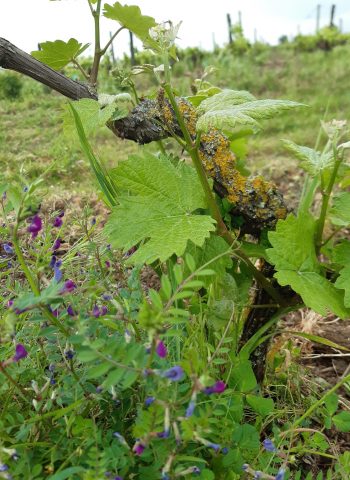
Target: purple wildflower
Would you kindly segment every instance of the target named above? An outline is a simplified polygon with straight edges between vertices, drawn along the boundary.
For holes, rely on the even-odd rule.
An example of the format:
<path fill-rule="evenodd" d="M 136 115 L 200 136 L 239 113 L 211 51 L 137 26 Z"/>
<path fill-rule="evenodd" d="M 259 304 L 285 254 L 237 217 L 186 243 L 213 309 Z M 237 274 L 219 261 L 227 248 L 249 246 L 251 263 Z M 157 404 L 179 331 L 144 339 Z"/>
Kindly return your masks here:
<path fill-rule="evenodd" d="M 184 372 L 181 366 L 175 366 L 171 368 L 163 372 L 162 372 L 161 376 L 165 378 L 167 378 L 172 381 L 181 381 L 184 376 Z"/>
<path fill-rule="evenodd" d="M 156 348 L 156 352 L 159 357 L 161 358 L 165 358 L 167 355 L 167 349 L 162 340 L 158 341 Z"/>
<path fill-rule="evenodd" d="M 53 251 L 58 250 L 60 248 L 61 244 L 61 240 L 62 239 L 58 238 L 54 241 L 52 248 Z"/>
<path fill-rule="evenodd" d="M 242 470 L 245 471 L 249 468 L 249 464 L 243 464 L 242 466 Z"/>
<path fill-rule="evenodd" d="M 29 189 L 28 186 L 24 186 L 23 188 L 23 192 L 25 193 L 28 192 Z"/>
<path fill-rule="evenodd" d="M 69 349 L 70 350 L 66 350 L 64 353 L 65 357 L 70 360 L 73 359 L 73 358 L 75 354 L 75 352 L 73 350 Z"/>
<path fill-rule="evenodd" d="M 224 392 L 226 388 L 226 384 L 222 381 L 217 381 L 213 386 L 204 388 L 202 392 L 209 395 L 215 393 L 220 393 Z"/>
<path fill-rule="evenodd" d="M 201 473 L 201 471 L 199 467 L 195 466 L 193 467 L 192 468 L 192 473 L 197 475 Z"/>
<path fill-rule="evenodd" d="M 106 268 L 110 268 L 111 266 L 111 265 L 110 261 L 106 260 L 108 261 L 105 261 L 105 264 Z"/>
<path fill-rule="evenodd" d="M 55 309 L 51 310 L 51 312 L 55 318 L 58 318 L 59 314 L 59 310 L 58 309 Z"/>
<path fill-rule="evenodd" d="M 67 309 L 67 311 L 68 315 L 73 317 L 74 315 L 75 317 L 75 313 L 72 306 L 70 304 Z"/>
<path fill-rule="evenodd" d="M 134 446 L 133 448 L 133 452 L 138 456 L 142 455 L 146 447 L 142 442 L 138 441 L 137 441 Z"/>
<path fill-rule="evenodd" d="M 165 430 L 161 432 L 159 432 L 157 433 L 157 437 L 160 438 L 169 438 L 170 434 L 170 430 Z"/>
<path fill-rule="evenodd" d="M 54 254 L 53 256 L 52 254 L 51 259 L 49 264 L 50 268 L 54 268 L 56 264 L 57 258 Z"/>
<path fill-rule="evenodd" d="M 115 478 L 114 476 L 114 480 L 122 480 L 124 479 L 120 476 L 116 476 Z"/>
<path fill-rule="evenodd" d="M 41 231 L 42 227 L 42 221 L 39 215 L 36 215 L 31 218 L 31 222 L 27 229 L 27 231 L 31 233 L 32 237 L 32 238 L 36 238 L 39 232 Z"/>
<path fill-rule="evenodd" d="M 75 283 L 71 280 L 67 280 L 64 284 L 64 285 L 61 291 L 59 292 L 62 294 L 66 293 L 70 293 L 76 289 L 77 288 Z"/>
<path fill-rule="evenodd" d="M 263 447 L 266 448 L 264 449 L 270 452 L 277 452 L 277 449 L 271 439 L 266 438 L 262 443 L 263 443 Z"/>
<path fill-rule="evenodd" d="M 9 470 L 9 466 L 6 464 L 0 464 L 0 472 L 4 472 L 8 470 Z"/>
<path fill-rule="evenodd" d="M 148 407 L 155 401 L 155 397 L 148 397 L 144 400 L 146 401 L 144 402 L 146 407 Z"/>
<path fill-rule="evenodd" d="M 229 451 L 230 450 L 226 447 L 222 448 L 221 452 L 223 455 L 227 455 Z"/>
<path fill-rule="evenodd" d="M 7 306 L 9 308 L 11 308 L 13 305 L 14 302 L 11 298 L 9 301 L 8 299 Z"/>
<path fill-rule="evenodd" d="M 25 347 L 21 344 L 17 344 L 15 348 L 15 354 L 12 359 L 14 362 L 18 362 L 20 360 L 24 358 L 28 355 L 28 353 Z"/>
<path fill-rule="evenodd" d="M 96 219 L 94 216 L 91 220 L 91 224 L 92 226 L 96 224 Z"/>
<path fill-rule="evenodd" d="M 62 218 L 60 216 L 56 216 L 54 220 L 52 225 L 54 226 L 52 227 L 61 227 L 63 223 Z"/>
<path fill-rule="evenodd" d="M 275 480 L 284 480 L 285 475 L 285 471 L 286 472 L 284 468 L 280 468 L 278 472 L 276 478 L 275 476 Z"/>
<path fill-rule="evenodd" d="M 195 401 L 191 400 L 186 410 L 185 417 L 187 417 L 187 418 L 192 416 L 194 412 L 196 405 Z"/>
<path fill-rule="evenodd" d="M 97 305 L 94 305 L 92 312 L 92 315 L 96 318 L 98 318 L 105 315 L 106 314 L 108 310 L 106 306 L 102 306 L 100 309 Z"/>
<path fill-rule="evenodd" d="M 3 245 L 3 246 L 5 253 L 9 254 L 13 254 L 14 252 L 13 248 L 12 248 L 11 244 L 7 243 L 6 243 L 4 244 Z"/>
<path fill-rule="evenodd" d="M 61 211 L 57 216 L 60 218 L 64 217 L 65 214 L 63 210 L 61 210 Z"/>
<path fill-rule="evenodd" d="M 257 480 L 262 478 L 262 472 L 260 471 L 255 471 L 253 479 L 254 478 L 256 480 Z"/>

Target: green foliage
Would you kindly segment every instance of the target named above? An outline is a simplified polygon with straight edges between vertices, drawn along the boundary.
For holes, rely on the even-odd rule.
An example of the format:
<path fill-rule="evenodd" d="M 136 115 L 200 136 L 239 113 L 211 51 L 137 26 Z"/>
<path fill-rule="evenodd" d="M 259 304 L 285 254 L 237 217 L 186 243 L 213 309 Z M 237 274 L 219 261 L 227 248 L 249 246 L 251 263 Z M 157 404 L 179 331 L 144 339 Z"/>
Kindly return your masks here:
<path fill-rule="evenodd" d="M 40 44 L 41 50 L 31 52 L 32 56 L 56 70 L 60 70 L 71 62 L 76 60 L 76 58 L 84 52 L 88 48 L 89 44 L 82 45 L 76 39 L 72 38 L 65 42 L 59 39 L 53 42 L 49 41 Z"/>
<path fill-rule="evenodd" d="M 105 4 L 103 13 L 106 18 L 116 20 L 120 25 L 129 30 L 138 37 L 141 41 L 145 42 L 149 40 L 149 29 L 156 26 L 156 22 L 153 17 L 142 15 L 139 7 L 134 5 L 123 5 L 119 2 L 115 2 L 113 5 Z"/>
<path fill-rule="evenodd" d="M 225 91 L 217 94 L 202 102 L 200 106 L 200 113 L 202 113 L 197 122 L 197 130 L 203 132 L 207 131 L 211 128 L 216 128 L 220 130 L 232 130 L 239 126 L 246 126 L 250 128 L 254 131 L 258 131 L 261 127 L 259 120 L 271 118 L 290 109 L 303 106 L 302 104 L 286 100 L 251 100 L 251 95 L 246 92 Z"/>
<path fill-rule="evenodd" d="M 325 315 L 330 311 L 343 318 L 347 318 L 349 313 L 344 307 L 344 297 L 322 274 L 321 269 L 317 261 L 314 243 L 315 228 L 316 226 L 315 221 L 311 215 L 307 214 L 297 217 L 291 214 L 284 220 L 278 222 L 275 232 L 269 232 L 269 239 L 273 248 L 267 250 L 267 254 L 270 261 L 275 265 L 277 272 L 275 275 L 281 286 L 289 285 L 301 296 L 305 304 L 320 314 Z"/>
<path fill-rule="evenodd" d="M 350 192 L 342 192 L 333 197 L 333 202 L 332 207 L 329 212 L 330 218 L 333 224 L 337 226 L 346 227 L 350 224 Z"/>
<path fill-rule="evenodd" d="M 0 73 L 0 98 L 12 100 L 18 99 L 21 95 L 21 92 L 23 87 L 23 83 L 21 79 L 17 75 L 6 73 Z"/>
<path fill-rule="evenodd" d="M 329 151 L 324 152 L 320 153 L 315 150 L 308 147 L 298 145 L 291 141 L 285 140 L 283 143 L 285 148 L 295 156 L 300 162 L 300 167 L 304 169 L 310 176 L 314 177 L 318 175 L 326 170 L 328 170 L 334 166 L 334 159 L 333 152 Z"/>
<path fill-rule="evenodd" d="M 116 108 L 113 102 L 100 109 L 99 103 L 92 99 L 82 99 L 74 103 L 74 108 L 80 119 L 86 135 L 89 135 L 94 132 L 97 128 L 105 125 L 112 116 Z M 75 118 L 72 109 L 67 104 L 63 117 L 63 127 L 66 135 L 71 135 L 75 130 Z"/>
<path fill-rule="evenodd" d="M 206 205 L 199 181 L 193 168 L 183 163 L 174 166 L 166 156 L 157 157 L 146 152 L 143 157 L 135 156 L 120 164 L 113 172 L 113 178 L 119 188 L 131 194 L 118 196 L 118 206 L 114 208 L 107 225 L 107 230 L 112 244 L 117 248 L 122 248 L 126 251 L 143 241 L 135 253 L 130 258 L 130 262 L 137 263 L 152 263 L 158 259 L 165 261 L 174 253 L 179 256 L 183 255 L 189 240 L 201 247 L 211 231 L 215 229 L 213 219 L 207 215 L 199 215 L 192 212 L 201 209 L 205 209 Z"/>

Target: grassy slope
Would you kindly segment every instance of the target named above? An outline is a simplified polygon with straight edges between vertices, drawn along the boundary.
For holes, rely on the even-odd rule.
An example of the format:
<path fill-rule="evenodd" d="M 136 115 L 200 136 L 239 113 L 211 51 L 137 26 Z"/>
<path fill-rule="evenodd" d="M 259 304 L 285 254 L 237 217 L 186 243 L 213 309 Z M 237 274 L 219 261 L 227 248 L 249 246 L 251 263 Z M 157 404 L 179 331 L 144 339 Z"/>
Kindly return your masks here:
<path fill-rule="evenodd" d="M 347 119 L 350 112 L 348 82 L 350 75 L 350 64 L 346 61 L 350 53 L 350 47 L 345 46 L 328 53 L 320 52 L 297 54 L 290 50 L 270 49 L 243 57 L 235 57 L 227 52 L 205 59 L 206 64 L 213 64 L 220 69 L 210 80 L 223 87 L 249 90 L 259 98 L 287 98 L 308 104 L 311 108 L 299 110 L 266 122 L 266 130 L 250 140 L 249 163 L 254 170 L 272 171 L 274 178 L 278 178 L 287 170 L 293 169 L 294 162 L 284 152 L 280 142 L 280 138 L 289 138 L 301 144 L 313 146 L 318 133 L 321 119 Z M 62 108 L 66 100 L 55 94 L 49 93 L 41 86 L 30 80 L 26 80 L 22 99 L 15 102 L 0 100 L 0 170 L 5 177 L 12 177 L 21 171 L 32 178 L 54 162 L 48 178 L 50 187 L 59 194 L 64 191 L 86 193 L 91 190 L 92 177 L 77 143 L 63 136 L 61 126 Z M 97 132 L 95 145 L 100 156 L 111 166 L 123 159 L 137 148 L 133 143 L 118 140 L 105 128 Z M 180 65 L 183 75 L 177 80 L 181 90 L 189 92 L 190 83 L 200 71 L 195 72 Z M 145 90 L 148 85 L 141 85 Z"/>

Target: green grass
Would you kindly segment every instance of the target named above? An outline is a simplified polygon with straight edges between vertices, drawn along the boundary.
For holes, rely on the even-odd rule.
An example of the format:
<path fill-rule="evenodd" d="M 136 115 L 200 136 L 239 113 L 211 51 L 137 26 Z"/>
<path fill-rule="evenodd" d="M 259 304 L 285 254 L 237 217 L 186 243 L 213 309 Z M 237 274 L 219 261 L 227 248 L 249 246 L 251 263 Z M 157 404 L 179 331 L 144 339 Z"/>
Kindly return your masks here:
<path fill-rule="evenodd" d="M 211 64 L 219 69 L 208 80 L 224 88 L 247 89 L 259 98 L 285 98 L 308 104 L 309 108 L 297 110 L 266 122 L 264 131 L 249 140 L 248 162 L 253 171 L 269 173 L 277 180 L 287 170 L 294 169 L 295 163 L 283 149 L 280 139 L 287 138 L 304 145 L 314 146 L 320 126 L 320 120 L 347 119 L 349 114 L 349 102 L 348 79 L 350 75 L 350 64 L 346 60 L 350 54 L 350 46 L 341 46 L 330 52 L 297 53 L 287 48 L 266 48 L 260 51 L 252 51 L 245 56 L 237 57 L 226 49 L 215 55 L 205 55 L 200 67 L 193 68 L 188 60 L 174 67 L 180 92 L 189 94 L 192 81 L 202 74 L 205 66 Z M 61 126 L 62 109 L 67 100 L 26 78 L 21 100 L 16 101 L 0 100 L 0 168 L 5 178 L 10 178 L 22 171 L 30 178 L 34 178 L 53 163 L 49 176 L 49 185 L 57 191 L 73 191 L 88 193 L 94 180 L 77 142 L 64 137 Z M 138 148 L 134 143 L 117 139 L 106 127 L 96 133 L 95 143 L 96 151 L 108 166 L 114 166 Z M 141 76 L 140 91 L 154 90 L 154 85 Z"/>

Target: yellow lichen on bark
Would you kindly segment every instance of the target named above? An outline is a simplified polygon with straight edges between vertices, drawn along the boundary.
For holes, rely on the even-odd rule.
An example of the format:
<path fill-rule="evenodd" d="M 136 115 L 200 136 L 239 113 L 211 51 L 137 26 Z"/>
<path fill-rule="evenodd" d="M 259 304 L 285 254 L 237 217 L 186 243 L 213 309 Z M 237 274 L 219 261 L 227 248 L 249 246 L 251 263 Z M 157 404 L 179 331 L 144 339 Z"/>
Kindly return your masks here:
<path fill-rule="evenodd" d="M 288 211 L 281 195 L 277 190 L 274 184 L 265 180 L 260 176 L 251 178 L 243 176 L 236 168 L 235 155 L 231 150 L 228 138 L 215 128 L 206 133 L 202 134 L 199 149 L 200 158 L 208 175 L 216 181 L 225 191 L 227 199 L 235 205 L 235 211 L 248 219 L 253 221 L 261 227 L 273 227 L 278 219 L 286 217 Z M 196 109 L 185 99 L 179 98 L 177 101 L 179 109 L 184 119 L 187 128 L 194 141 L 196 136 L 196 125 L 198 117 Z M 181 134 L 173 111 L 167 101 L 163 97 L 159 103 L 164 121 L 170 131 Z"/>

